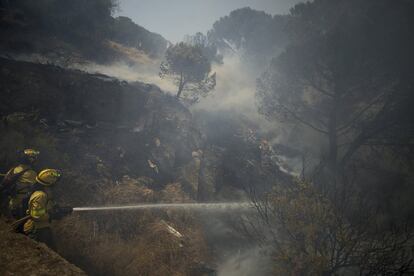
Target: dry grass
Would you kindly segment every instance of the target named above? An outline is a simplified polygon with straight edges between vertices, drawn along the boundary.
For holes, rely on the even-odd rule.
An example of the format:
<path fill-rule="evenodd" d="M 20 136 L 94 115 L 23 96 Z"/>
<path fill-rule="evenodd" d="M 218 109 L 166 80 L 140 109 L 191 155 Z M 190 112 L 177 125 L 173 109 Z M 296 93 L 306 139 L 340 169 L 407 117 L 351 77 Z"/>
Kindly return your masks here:
<path fill-rule="evenodd" d="M 101 275 L 190 275 L 191 268 L 207 259 L 207 247 L 204 240 L 202 229 L 198 226 L 197 219 L 188 212 L 180 211 L 168 211 L 136 210 L 134 211 L 124 211 L 76 214 L 55 225 L 55 231 L 58 238 L 58 251 L 64 256 L 73 262 L 78 264 L 90 274 Z M 180 200 L 189 200 L 181 190 L 178 184 L 167 185 L 166 189 L 157 193 L 132 179 L 124 179 L 123 182 L 105 191 L 104 196 L 107 204 L 125 204 L 158 200 L 173 202 Z M 178 237 L 170 232 L 166 224 L 172 227 L 184 236 Z"/>
<path fill-rule="evenodd" d="M 152 65 L 156 64 L 156 59 L 154 62 L 154 59 L 150 58 L 145 52 L 132 47 L 128 47 L 120 44 L 113 41 L 108 41 L 108 46 L 114 50 L 118 53 L 125 56 L 126 57 L 138 64 L 148 65 Z"/>

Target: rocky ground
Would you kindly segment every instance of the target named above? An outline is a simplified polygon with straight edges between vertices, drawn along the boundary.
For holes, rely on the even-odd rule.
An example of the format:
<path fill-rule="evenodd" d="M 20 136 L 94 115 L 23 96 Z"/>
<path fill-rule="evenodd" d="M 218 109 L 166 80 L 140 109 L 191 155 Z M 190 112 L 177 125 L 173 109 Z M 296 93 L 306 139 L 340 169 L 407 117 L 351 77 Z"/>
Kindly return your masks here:
<path fill-rule="evenodd" d="M 4 221 L 0 220 L 0 275 L 8 276 L 15 275 L 31 275 L 35 276 L 40 275 L 44 276 L 49 275 L 87 275 L 81 269 L 72 264 L 71 264 L 44 244 L 38 243 L 23 235 L 14 233 L 11 232 L 11 228 Z"/>

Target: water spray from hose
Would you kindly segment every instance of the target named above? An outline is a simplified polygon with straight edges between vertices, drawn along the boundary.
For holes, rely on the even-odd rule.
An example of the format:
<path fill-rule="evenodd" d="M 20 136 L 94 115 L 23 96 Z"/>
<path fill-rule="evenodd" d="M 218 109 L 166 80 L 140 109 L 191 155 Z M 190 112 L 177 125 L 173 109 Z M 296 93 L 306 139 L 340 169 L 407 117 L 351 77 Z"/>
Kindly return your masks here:
<path fill-rule="evenodd" d="M 124 210 L 143 209 L 182 209 L 205 210 L 217 210 L 240 209 L 246 209 L 254 207 L 250 202 L 226 202 L 222 203 L 170 203 L 138 204 L 134 205 L 112 206 L 103 206 L 81 207 L 77 207 L 73 208 L 73 212 L 98 211 Z"/>

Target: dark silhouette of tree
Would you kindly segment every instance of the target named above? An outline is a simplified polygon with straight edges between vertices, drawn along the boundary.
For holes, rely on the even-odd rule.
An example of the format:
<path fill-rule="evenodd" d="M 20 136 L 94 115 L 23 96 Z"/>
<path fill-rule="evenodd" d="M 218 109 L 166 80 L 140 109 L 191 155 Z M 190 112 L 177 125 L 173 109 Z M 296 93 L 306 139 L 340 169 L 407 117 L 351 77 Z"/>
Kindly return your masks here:
<path fill-rule="evenodd" d="M 227 52 L 240 51 L 245 59 L 250 61 L 254 61 L 258 64 L 262 64 L 269 61 L 269 56 L 272 57 L 283 49 L 287 45 L 288 39 L 285 29 L 288 20 L 288 16 L 278 15 L 273 16 L 262 11 L 254 10 L 248 7 L 245 7 L 231 12 L 228 16 L 224 16 L 214 23 L 213 27 L 209 32 L 207 36 L 211 42 L 215 43 L 220 50 L 225 53 Z"/>
<path fill-rule="evenodd" d="M 285 270 L 277 274 L 287 274 L 293 270 L 302 275 L 337 275 L 343 273 L 366 275 L 402 275 L 413 270 L 410 246 L 413 238 L 412 221 L 412 206 L 404 195 L 412 193 L 414 135 L 413 86 L 414 42 L 413 19 L 414 5 L 413 1 L 367 0 L 317 0 L 297 5 L 292 9 L 288 26 L 290 43 L 280 55 L 273 59 L 268 69 L 257 81 L 257 95 L 259 110 L 267 119 L 294 125 L 292 129 L 315 134 L 324 146 L 319 156 L 321 162 L 310 177 L 310 183 L 300 181 L 284 187 L 276 184 L 272 191 L 262 198 L 253 198 L 260 217 L 246 222 L 252 227 L 261 225 L 261 229 L 250 229 L 251 233 L 264 232 L 266 237 L 265 244 L 271 244 L 275 252 L 277 267 Z M 303 143 L 307 143 L 311 149 L 315 140 L 307 141 L 302 137 L 297 137 Z"/>
<path fill-rule="evenodd" d="M 213 90 L 216 84 L 216 77 L 215 73 L 210 74 L 211 70 L 211 63 L 206 56 L 203 55 L 202 48 L 198 46 L 194 46 L 181 42 L 168 48 L 165 55 L 166 61 L 161 64 L 159 74 L 161 78 L 171 77 L 177 86 L 178 88 L 176 96 L 180 98 L 183 92 L 185 97 L 191 99 L 192 102 L 197 102 L 200 96 L 205 96 L 212 90 Z"/>
<path fill-rule="evenodd" d="M 300 123 L 318 133 L 327 140 L 327 145 L 324 160 L 334 174 L 346 165 L 357 151 L 366 146 L 401 144 L 412 145 L 412 140 L 405 138 L 414 136 L 414 126 L 411 109 L 407 103 L 413 103 L 412 88 L 412 74 L 408 69 L 413 60 L 411 48 L 413 44 L 413 32 L 407 28 L 406 24 L 413 23 L 408 10 L 413 11 L 413 4 L 408 1 L 339 1 L 318 0 L 313 3 L 300 4 L 292 8 L 290 30 L 292 43 L 280 56 L 273 60 L 269 69 L 258 81 L 257 95 L 261 112 L 271 119 L 285 120 Z"/>

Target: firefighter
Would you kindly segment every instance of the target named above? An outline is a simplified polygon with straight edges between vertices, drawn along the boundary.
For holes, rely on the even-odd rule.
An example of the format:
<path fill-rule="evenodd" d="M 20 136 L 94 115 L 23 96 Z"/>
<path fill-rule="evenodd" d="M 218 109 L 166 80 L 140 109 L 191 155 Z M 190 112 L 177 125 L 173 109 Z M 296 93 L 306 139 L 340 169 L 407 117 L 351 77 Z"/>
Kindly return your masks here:
<path fill-rule="evenodd" d="M 32 149 L 25 149 L 20 153 L 19 164 L 8 171 L 5 175 L 2 182 L 0 184 L 0 196 L 2 211 L 8 218 L 20 218 L 25 215 L 27 207 L 25 204 L 29 196 L 31 195 L 33 186 L 36 182 L 37 173 L 34 171 L 33 167 L 39 156 L 39 151 Z"/>
<path fill-rule="evenodd" d="M 53 236 L 50 227 L 51 220 L 60 219 L 71 213 L 73 209 L 70 207 L 61 207 L 53 201 L 52 194 L 50 188 L 59 180 L 61 176 L 60 172 L 54 169 L 44 169 L 36 177 L 37 182 L 35 191 L 31 194 L 27 204 L 28 208 L 26 212 L 27 216 L 23 226 L 23 233 L 38 241 L 46 243 L 49 247 L 54 248 Z"/>

